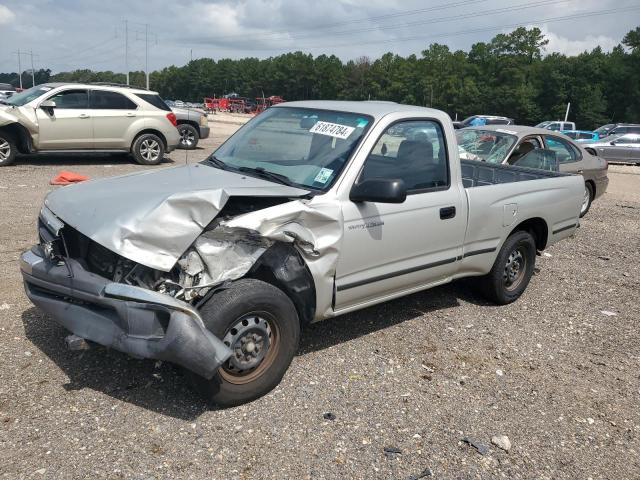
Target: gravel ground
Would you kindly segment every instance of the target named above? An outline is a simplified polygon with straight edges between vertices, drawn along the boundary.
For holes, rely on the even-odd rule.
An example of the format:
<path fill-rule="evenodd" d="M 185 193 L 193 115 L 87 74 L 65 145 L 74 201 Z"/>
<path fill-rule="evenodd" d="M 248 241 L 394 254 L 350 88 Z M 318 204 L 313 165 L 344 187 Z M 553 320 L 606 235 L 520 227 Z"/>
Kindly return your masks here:
<path fill-rule="evenodd" d="M 23 292 L 18 265 L 18 254 L 36 241 L 35 222 L 44 195 L 53 189 L 47 182 L 60 170 L 70 170 L 98 178 L 144 169 L 121 157 L 25 157 L 15 166 L 1 169 L 0 187 L 0 343 L 0 478 L 52 478 L 353 479 L 406 479 L 431 474 L 436 478 L 638 478 L 640 467 L 640 337 L 638 333 L 640 262 L 640 168 L 611 166 L 609 192 L 594 205 L 574 238 L 553 247 L 538 259 L 536 273 L 522 299 L 506 307 L 489 306 L 462 281 L 312 326 L 304 332 L 300 351 L 278 389 L 249 405 L 225 410 L 212 410 L 188 388 L 179 370 L 170 365 L 138 360 L 98 347 L 82 353 L 65 350 L 64 331 L 31 305 Z M 202 158 L 237 128 L 236 119 L 217 116 L 212 125 L 214 135 L 188 156 L 190 163 Z M 506 434 L 512 446 L 508 452 L 492 444 L 492 437 Z M 185 151 L 170 154 L 172 164 L 185 162 Z"/>

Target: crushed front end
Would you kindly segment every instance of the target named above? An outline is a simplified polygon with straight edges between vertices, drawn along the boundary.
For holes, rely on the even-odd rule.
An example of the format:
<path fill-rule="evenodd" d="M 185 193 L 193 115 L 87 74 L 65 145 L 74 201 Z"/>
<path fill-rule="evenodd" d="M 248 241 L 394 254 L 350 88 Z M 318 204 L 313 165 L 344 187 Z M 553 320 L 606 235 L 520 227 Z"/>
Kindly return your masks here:
<path fill-rule="evenodd" d="M 231 351 L 223 342 L 207 330 L 197 310 L 189 301 L 212 290 L 217 279 L 206 276 L 206 265 L 200 265 L 193 254 L 190 261 L 187 254 L 171 272 L 161 272 L 130 261 L 103 247 L 62 222 L 45 207 L 42 211 L 38 223 L 40 243 L 22 255 L 21 268 L 27 295 L 33 303 L 47 313 L 58 323 L 77 336 L 137 357 L 164 360 L 180 365 L 206 378 L 211 378 L 219 366 L 229 358 Z M 202 279 L 209 281 L 204 288 L 197 288 Z"/>

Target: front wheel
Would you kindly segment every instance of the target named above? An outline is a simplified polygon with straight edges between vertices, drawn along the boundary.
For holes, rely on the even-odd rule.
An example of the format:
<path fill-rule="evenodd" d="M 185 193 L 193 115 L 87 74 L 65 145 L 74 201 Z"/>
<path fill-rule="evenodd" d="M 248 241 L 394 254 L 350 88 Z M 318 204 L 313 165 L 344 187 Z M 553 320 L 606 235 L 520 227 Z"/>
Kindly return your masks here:
<path fill-rule="evenodd" d="M 10 135 L 4 132 L 0 132 L 0 166 L 7 166 L 12 164 L 15 160 L 17 150 L 14 138 Z"/>
<path fill-rule="evenodd" d="M 241 279 L 214 296 L 202 307 L 200 312 L 207 329 L 224 342 L 232 350 L 232 355 L 218 370 L 212 379 L 208 380 L 191 373 L 189 375 L 196 387 L 208 400 L 217 405 L 227 407 L 242 404 L 263 396 L 279 384 L 290 364 L 297 350 L 300 336 L 300 325 L 296 309 L 291 300 L 279 289 L 263 281 L 252 279 Z"/>
<path fill-rule="evenodd" d="M 178 129 L 180 136 L 180 141 L 179 148 L 188 150 L 192 150 L 196 148 L 199 140 L 199 133 L 197 129 L 193 126 L 188 124 L 179 124 Z"/>
<path fill-rule="evenodd" d="M 502 305 L 511 303 L 518 299 L 526 289 L 534 270 L 536 254 L 536 247 L 534 237 L 527 231 L 517 231 L 507 238 L 498 255 L 490 272 L 486 275 L 478 279 L 480 288 L 484 296 L 492 302 Z"/>
<path fill-rule="evenodd" d="M 148 133 L 138 136 L 132 145 L 132 153 L 137 163 L 144 165 L 155 165 L 160 163 L 163 159 L 165 150 L 163 141 L 155 134 Z"/>

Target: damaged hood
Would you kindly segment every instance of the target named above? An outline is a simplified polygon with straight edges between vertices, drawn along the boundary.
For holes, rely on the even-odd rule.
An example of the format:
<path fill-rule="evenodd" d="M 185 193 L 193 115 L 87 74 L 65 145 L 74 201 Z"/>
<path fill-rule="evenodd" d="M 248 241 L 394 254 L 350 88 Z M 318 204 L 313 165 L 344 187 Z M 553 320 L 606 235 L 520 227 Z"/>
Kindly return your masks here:
<path fill-rule="evenodd" d="M 165 271 L 169 271 L 180 257 L 224 207 L 230 196 L 273 197 L 298 197 L 308 194 L 307 190 L 287 186 L 233 172 L 197 164 L 90 181 L 64 187 L 50 193 L 45 200 L 45 206 L 64 222 L 96 242 L 126 258 L 149 267 Z"/>

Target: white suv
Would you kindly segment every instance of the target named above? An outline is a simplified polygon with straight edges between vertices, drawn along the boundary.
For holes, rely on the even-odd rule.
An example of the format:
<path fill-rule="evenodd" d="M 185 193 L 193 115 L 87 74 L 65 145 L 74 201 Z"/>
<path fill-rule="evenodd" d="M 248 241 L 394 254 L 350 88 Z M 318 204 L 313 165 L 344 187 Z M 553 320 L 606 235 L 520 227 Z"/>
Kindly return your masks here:
<path fill-rule="evenodd" d="M 34 87 L 0 101 L 0 166 L 12 164 L 17 153 L 85 152 L 116 153 L 130 152 L 138 163 L 145 165 L 153 165 L 161 162 L 165 153 L 174 150 L 180 142 L 176 116 L 157 94 L 148 90 L 110 84 L 85 84 L 49 83 Z"/>

